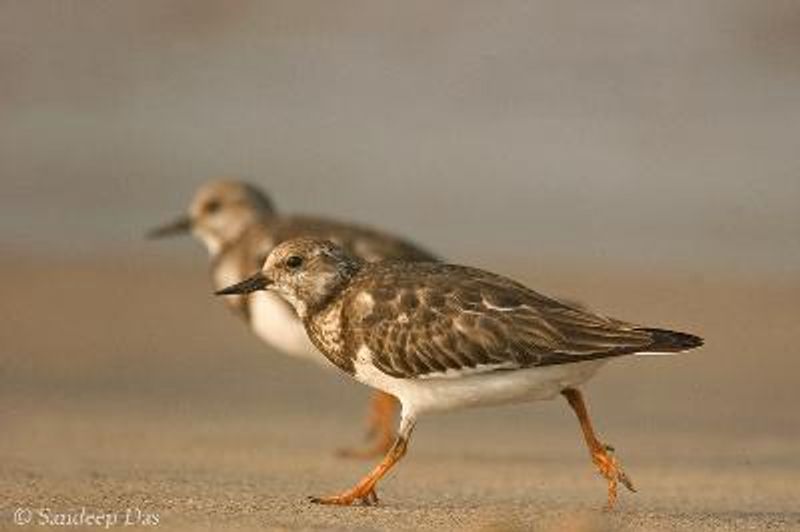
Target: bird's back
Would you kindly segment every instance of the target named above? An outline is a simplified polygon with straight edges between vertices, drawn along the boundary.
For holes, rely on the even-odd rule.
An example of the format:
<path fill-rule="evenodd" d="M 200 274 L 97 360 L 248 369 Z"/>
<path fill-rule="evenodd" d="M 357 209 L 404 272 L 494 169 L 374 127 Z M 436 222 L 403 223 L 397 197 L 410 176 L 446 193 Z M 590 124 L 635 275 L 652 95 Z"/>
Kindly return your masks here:
<path fill-rule="evenodd" d="M 408 241 L 390 233 L 358 224 L 340 222 L 324 218 L 299 215 L 282 217 L 272 224 L 271 230 L 276 244 L 299 237 L 314 237 L 332 241 L 354 255 L 368 262 L 374 262 L 386 260 L 396 260 L 417 262 L 438 260 L 435 255 Z"/>
<path fill-rule="evenodd" d="M 642 327 L 586 311 L 538 293 L 510 279 L 475 268 L 433 263 L 386 262 L 366 265 L 341 295 L 342 315 L 349 322 L 344 340 L 349 351 L 354 352 L 365 347 L 371 352 L 375 366 L 394 377 L 417 378 L 462 374 L 466 372 L 510 370 L 528 367 L 570 363 L 647 351 L 677 351 L 698 346 L 700 340 L 692 335 Z"/>

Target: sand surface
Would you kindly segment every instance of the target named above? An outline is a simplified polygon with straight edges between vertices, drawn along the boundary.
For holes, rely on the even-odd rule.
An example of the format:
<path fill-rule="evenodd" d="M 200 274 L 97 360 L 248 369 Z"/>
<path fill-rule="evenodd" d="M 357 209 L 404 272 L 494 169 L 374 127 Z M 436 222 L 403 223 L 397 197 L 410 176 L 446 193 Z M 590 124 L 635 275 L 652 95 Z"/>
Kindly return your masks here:
<path fill-rule="evenodd" d="M 800 529 L 800 354 L 797 349 L 800 283 L 795 279 L 627 271 L 522 264 L 505 270 L 545 292 L 576 298 L 617 317 L 695 331 L 709 339 L 706 349 L 680 357 L 632 358 L 609 365 L 586 389 L 597 428 L 617 452 L 640 493 L 623 493 L 617 512 L 601 512 L 606 490 L 587 458 L 575 419 L 562 401 L 464 412 L 421 420 L 407 458 L 380 487 L 380 507 L 334 508 L 309 505 L 304 498 L 348 487 L 372 464 L 334 458 L 335 448 L 361 442 L 366 389 L 337 374 L 282 357 L 258 344 L 210 295 L 201 263 L 160 262 L 152 258 L 60 260 L 5 257 L 0 267 L 4 289 L 0 327 L 0 530 L 41 529 L 42 513 L 111 512 L 122 526 L 128 509 L 134 522 L 158 515 L 158 530 L 412 530 L 727 530 Z M 25 528 L 13 524 L 17 508 L 31 509 L 34 522 Z"/>

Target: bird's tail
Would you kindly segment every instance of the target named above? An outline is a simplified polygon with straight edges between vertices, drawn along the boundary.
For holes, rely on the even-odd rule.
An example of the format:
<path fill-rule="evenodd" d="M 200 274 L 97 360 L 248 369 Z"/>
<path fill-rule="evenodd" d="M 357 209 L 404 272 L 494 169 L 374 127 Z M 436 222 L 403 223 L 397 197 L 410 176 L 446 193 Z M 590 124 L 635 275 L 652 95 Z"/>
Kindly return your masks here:
<path fill-rule="evenodd" d="M 692 334 L 656 328 L 642 328 L 641 330 L 650 334 L 653 342 L 648 347 L 646 353 L 639 354 L 671 354 L 683 352 L 702 346 L 705 341 L 700 337 Z"/>

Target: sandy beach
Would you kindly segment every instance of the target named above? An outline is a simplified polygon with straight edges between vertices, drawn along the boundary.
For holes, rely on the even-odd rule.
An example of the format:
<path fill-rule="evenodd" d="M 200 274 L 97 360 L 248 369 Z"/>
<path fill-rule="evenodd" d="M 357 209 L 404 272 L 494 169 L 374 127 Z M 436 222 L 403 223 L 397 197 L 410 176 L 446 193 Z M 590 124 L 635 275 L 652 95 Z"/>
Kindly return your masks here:
<path fill-rule="evenodd" d="M 589 302 L 598 310 L 631 320 L 693 330 L 709 340 L 704 350 L 678 357 L 635 357 L 610 364 L 586 389 L 598 431 L 615 449 L 640 493 L 622 493 L 617 511 L 602 512 L 606 489 L 587 458 L 572 412 L 560 401 L 472 411 L 422 419 L 407 458 L 380 487 L 380 507 L 333 508 L 310 505 L 305 498 L 347 487 L 372 464 L 334 457 L 335 448 L 361 443 L 367 390 L 336 373 L 282 357 L 261 345 L 211 296 L 203 269 L 186 262 L 140 258 L 49 260 L 19 257 L 3 261 L 1 274 L 7 279 L 2 324 L 0 479 L 0 529 L 16 530 L 14 511 L 31 510 L 32 526 L 57 514 L 110 513 L 145 529 L 147 516 L 157 516 L 159 530 L 530 530 L 800 530 L 800 456 L 796 450 L 800 428 L 797 349 L 800 283 L 791 279 L 728 278 L 687 273 L 629 272 L 519 264 L 507 272 L 542 290 Z"/>
<path fill-rule="evenodd" d="M 0 467 L 0 530 L 433 530 L 437 531 L 800 530 L 800 163 L 800 3 L 796 0 L 697 2 L 567 1 L 307 2 L 184 0 L 141 1 L 42 0 L 0 2 Z M 700 334 L 707 346 L 679 357 L 631 357 L 610 363 L 585 389 L 595 426 L 620 459 L 639 493 L 623 492 L 615 512 L 603 512 L 607 488 L 589 460 L 575 417 L 562 400 L 449 414 L 420 420 L 407 457 L 379 487 L 379 507 L 329 508 L 305 501 L 352 486 L 374 463 L 336 458 L 336 449 L 362 444 L 368 390 L 343 375 L 282 356 L 260 343 L 211 295 L 205 254 L 195 242 L 143 242 L 145 230 L 186 213 L 192 195 L 204 181 L 224 177 L 248 180 L 268 192 L 278 212 L 318 215 L 392 231 L 454 262 L 483 267 L 621 319 Z"/>

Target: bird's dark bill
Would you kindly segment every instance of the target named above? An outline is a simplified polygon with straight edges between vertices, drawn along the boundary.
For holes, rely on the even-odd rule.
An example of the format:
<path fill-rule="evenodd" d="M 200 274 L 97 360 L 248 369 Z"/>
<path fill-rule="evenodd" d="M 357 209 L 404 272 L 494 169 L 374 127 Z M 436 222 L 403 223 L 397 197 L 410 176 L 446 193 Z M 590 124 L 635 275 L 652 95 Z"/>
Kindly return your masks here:
<path fill-rule="evenodd" d="M 215 292 L 216 295 L 227 295 L 248 294 L 260 290 L 265 290 L 270 284 L 269 280 L 260 273 L 258 273 L 245 280 Z"/>
<path fill-rule="evenodd" d="M 154 239 L 185 234 L 189 233 L 192 228 L 192 223 L 190 217 L 184 216 L 162 226 L 155 228 L 147 233 L 148 238 Z"/>

